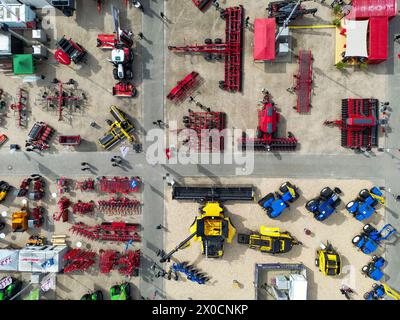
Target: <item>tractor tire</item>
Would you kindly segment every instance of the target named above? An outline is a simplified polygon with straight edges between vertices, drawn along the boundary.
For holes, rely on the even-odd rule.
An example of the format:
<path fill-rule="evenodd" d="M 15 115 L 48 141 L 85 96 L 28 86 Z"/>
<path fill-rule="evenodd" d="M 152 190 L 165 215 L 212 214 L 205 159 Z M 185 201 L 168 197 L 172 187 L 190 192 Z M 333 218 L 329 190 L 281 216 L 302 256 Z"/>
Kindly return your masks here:
<path fill-rule="evenodd" d="M 353 201 L 349 202 L 346 206 L 347 211 L 348 210 L 353 206 L 355 202 Z M 353 215 L 355 214 L 354 212 Z"/>
<path fill-rule="evenodd" d="M 329 187 L 325 187 L 325 188 L 321 190 L 320 194 L 321 198 L 325 199 L 326 200 L 330 198 L 332 196 L 333 192 L 331 188 Z"/>
<path fill-rule="evenodd" d="M 337 187 L 335 187 L 334 190 L 334 192 L 338 194 L 339 195 L 343 193 L 341 189 Z"/>
<path fill-rule="evenodd" d="M 117 67 L 116 69 L 115 67 L 113 70 L 113 76 L 115 80 L 119 80 L 118 71 Z"/>
<path fill-rule="evenodd" d="M 205 53 L 207 54 L 204 54 L 204 59 L 209 62 L 213 60 L 213 54 L 209 53 Z"/>
<path fill-rule="evenodd" d="M 133 98 L 137 96 L 138 92 L 136 88 L 134 87 L 131 92 L 131 97 Z"/>
<path fill-rule="evenodd" d="M 364 300 L 368 300 L 370 296 L 370 293 L 368 292 L 363 295 Z"/>
<path fill-rule="evenodd" d="M 130 50 L 129 53 L 129 63 L 132 64 L 134 60 L 134 54 L 132 50 Z"/>
<path fill-rule="evenodd" d="M 125 71 L 125 79 L 128 80 L 132 80 L 133 78 L 133 74 L 132 70 L 129 69 Z"/>
<path fill-rule="evenodd" d="M 369 234 L 374 231 L 377 231 L 376 228 L 375 228 L 370 224 L 366 224 L 363 228 L 364 233 Z"/>
<path fill-rule="evenodd" d="M 212 39 L 208 38 L 206 38 L 204 42 L 205 42 L 206 45 L 208 45 L 212 44 Z"/>
<path fill-rule="evenodd" d="M 311 208 L 317 203 L 317 200 L 313 199 L 309 201 L 308 201 L 305 206 L 308 211 L 312 213 L 314 213 Z"/>
<path fill-rule="evenodd" d="M 104 294 L 100 291 L 98 291 L 97 294 L 97 300 L 104 300 L 103 295 Z"/>
<path fill-rule="evenodd" d="M 319 258 L 315 259 L 315 265 L 318 269 L 319 267 L 319 259 L 317 259 Z"/>
<path fill-rule="evenodd" d="M 375 262 L 379 260 L 381 258 L 379 256 L 375 255 L 372 257 L 373 262 L 374 261 Z"/>
<path fill-rule="evenodd" d="M 368 269 L 369 269 L 367 265 L 366 265 L 362 267 L 361 272 L 366 275 L 368 274 Z"/>
<path fill-rule="evenodd" d="M 336 200 L 332 205 L 335 209 L 336 208 L 341 204 L 341 199 L 339 198 L 337 199 Z"/>
<path fill-rule="evenodd" d="M 221 54 L 216 54 L 214 57 L 214 58 L 216 61 L 220 61 L 223 60 L 223 55 Z"/>
<path fill-rule="evenodd" d="M 287 186 L 288 182 L 283 183 L 280 187 L 279 190 L 279 191 L 284 194 L 285 193 L 288 191 L 288 187 Z"/>
<path fill-rule="evenodd" d="M 216 38 L 214 41 L 215 44 L 222 44 L 223 42 L 224 41 L 220 38 Z"/>
<path fill-rule="evenodd" d="M 364 200 L 368 198 L 370 196 L 370 192 L 366 189 L 364 189 L 360 191 L 359 196 L 361 198 Z"/>
<path fill-rule="evenodd" d="M 273 209 L 270 207 L 269 207 L 265 209 L 267 216 L 272 219 L 277 218 L 272 216 Z"/>
<path fill-rule="evenodd" d="M 356 245 L 360 242 L 361 238 L 361 237 L 362 236 L 358 235 L 356 236 L 352 239 L 352 243 L 355 245 Z"/>
<path fill-rule="evenodd" d="M 226 90 L 226 86 L 225 81 L 221 80 L 220 82 L 219 80 L 219 88 L 223 90 Z"/>
<path fill-rule="evenodd" d="M 222 10 L 220 13 L 220 15 L 221 19 L 225 20 L 226 18 L 226 10 Z"/>

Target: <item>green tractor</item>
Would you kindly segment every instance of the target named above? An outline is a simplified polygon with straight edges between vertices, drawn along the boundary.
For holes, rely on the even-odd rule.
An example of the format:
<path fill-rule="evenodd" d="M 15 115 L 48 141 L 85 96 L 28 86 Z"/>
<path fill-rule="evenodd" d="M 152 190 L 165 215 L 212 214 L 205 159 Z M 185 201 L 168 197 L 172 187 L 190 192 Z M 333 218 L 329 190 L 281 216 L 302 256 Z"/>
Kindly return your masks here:
<path fill-rule="evenodd" d="M 111 287 L 110 292 L 111 301 L 112 300 L 129 300 L 131 299 L 130 292 L 130 284 L 127 282 L 123 282 L 125 283 L 115 285 Z"/>
<path fill-rule="evenodd" d="M 9 278 L 13 281 L 12 282 L 2 289 L 0 289 L 0 301 L 9 300 L 13 297 L 18 293 L 19 293 L 22 287 L 22 282 L 19 280 L 12 277 Z M 1 282 L 7 278 L 3 278 L 0 282 Z"/>

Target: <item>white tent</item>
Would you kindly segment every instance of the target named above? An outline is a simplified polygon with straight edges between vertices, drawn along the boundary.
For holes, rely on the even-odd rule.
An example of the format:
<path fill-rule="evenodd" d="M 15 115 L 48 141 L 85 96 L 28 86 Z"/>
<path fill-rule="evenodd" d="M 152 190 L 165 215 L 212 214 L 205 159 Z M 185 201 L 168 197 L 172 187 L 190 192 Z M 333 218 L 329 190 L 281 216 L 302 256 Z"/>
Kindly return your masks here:
<path fill-rule="evenodd" d="M 345 57 L 368 57 L 367 37 L 369 20 L 345 20 L 344 27 L 346 30 L 346 50 Z"/>
<path fill-rule="evenodd" d="M 18 271 L 19 254 L 19 250 L 0 249 L 0 271 Z"/>

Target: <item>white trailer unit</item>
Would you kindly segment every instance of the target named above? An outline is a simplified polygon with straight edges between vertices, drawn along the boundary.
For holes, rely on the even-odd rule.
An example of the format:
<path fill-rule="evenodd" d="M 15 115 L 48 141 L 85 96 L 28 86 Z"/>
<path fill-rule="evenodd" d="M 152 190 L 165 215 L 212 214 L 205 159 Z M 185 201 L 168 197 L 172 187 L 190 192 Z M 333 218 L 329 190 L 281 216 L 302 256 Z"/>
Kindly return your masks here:
<path fill-rule="evenodd" d="M 28 247 L 20 250 L 19 259 L 19 271 L 24 272 L 56 273 L 60 272 L 63 268 L 64 262 L 64 256 L 68 251 L 68 246 L 44 246 L 42 247 Z"/>

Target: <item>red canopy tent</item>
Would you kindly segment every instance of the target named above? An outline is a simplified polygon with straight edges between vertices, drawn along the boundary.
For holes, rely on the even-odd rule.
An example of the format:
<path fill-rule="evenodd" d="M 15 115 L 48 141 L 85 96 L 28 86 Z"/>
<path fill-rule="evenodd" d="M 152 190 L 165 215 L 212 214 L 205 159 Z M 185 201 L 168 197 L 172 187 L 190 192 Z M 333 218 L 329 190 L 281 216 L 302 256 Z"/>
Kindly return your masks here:
<path fill-rule="evenodd" d="M 276 26 L 276 18 L 268 18 L 266 19 L 255 19 L 254 26 L 254 42 L 253 57 L 255 61 L 269 61 L 275 59 L 276 52 L 275 48 Z"/>
<path fill-rule="evenodd" d="M 369 63 L 378 63 L 383 61 L 387 59 L 388 53 L 388 34 L 389 22 L 387 17 L 373 17 L 369 19 L 369 52 L 368 59 Z"/>
<path fill-rule="evenodd" d="M 397 11 L 397 4 L 396 0 L 352 0 L 352 10 L 348 18 L 355 19 L 360 19 L 372 17 L 385 17 L 390 18 L 395 16 Z"/>

